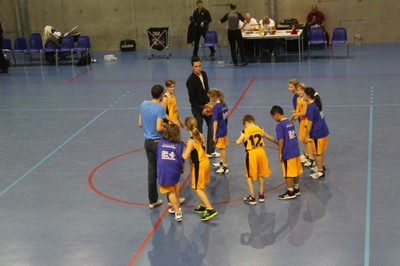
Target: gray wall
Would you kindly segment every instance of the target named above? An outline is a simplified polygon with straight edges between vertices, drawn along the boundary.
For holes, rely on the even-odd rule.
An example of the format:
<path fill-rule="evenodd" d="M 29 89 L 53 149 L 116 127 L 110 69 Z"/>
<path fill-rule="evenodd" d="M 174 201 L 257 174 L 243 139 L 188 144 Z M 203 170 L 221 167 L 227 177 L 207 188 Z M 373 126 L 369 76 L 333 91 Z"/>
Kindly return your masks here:
<path fill-rule="evenodd" d="M 195 8 L 195 0 L 121 0 L 115 1 L 95 0 L 0 0 L 0 17 L 6 37 L 13 39 L 19 36 L 28 37 L 30 32 L 42 32 L 44 26 L 49 25 L 55 26 L 62 31 L 66 31 L 77 25 L 82 33 L 91 37 L 93 50 L 119 50 L 119 41 L 126 38 L 135 39 L 139 49 L 145 49 L 147 45 L 146 31 L 149 27 L 170 26 L 170 41 L 173 48 L 191 48 L 190 44 L 186 44 L 186 36 L 189 17 Z M 327 20 L 327 30 L 331 33 L 334 27 L 342 26 L 347 28 L 350 42 L 355 33 L 361 33 L 364 43 L 400 42 L 400 32 L 397 27 L 400 21 L 400 5 L 398 0 L 321 0 L 317 1 L 275 0 L 236 0 L 238 11 L 242 13 L 250 12 L 257 20 L 266 15 L 270 15 L 277 21 L 287 18 L 297 18 L 300 22 L 304 22 L 312 4 L 317 4 L 320 10 L 325 13 Z M 213 18 L 210 29 L 219 31 L 220 42 L 224 46 L 228 46 L 224 27 L 217 22 L 229 9 L 229 0 L 204 0 L 204 6 L 210 11 Z"/>

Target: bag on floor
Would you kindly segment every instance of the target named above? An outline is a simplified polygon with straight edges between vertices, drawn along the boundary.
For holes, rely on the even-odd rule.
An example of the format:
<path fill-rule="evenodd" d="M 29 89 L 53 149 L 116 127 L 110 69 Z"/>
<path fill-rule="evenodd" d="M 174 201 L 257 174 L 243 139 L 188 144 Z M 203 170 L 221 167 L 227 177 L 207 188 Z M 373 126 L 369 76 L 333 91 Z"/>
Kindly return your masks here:
<path fill-rule="evenodd" d="M 81 54 L 81 56 L 77 63 L 77 66 L 85 66 L 90 64 L 91 62 L 91 56 L 89 51 L 82 51 Z"/>

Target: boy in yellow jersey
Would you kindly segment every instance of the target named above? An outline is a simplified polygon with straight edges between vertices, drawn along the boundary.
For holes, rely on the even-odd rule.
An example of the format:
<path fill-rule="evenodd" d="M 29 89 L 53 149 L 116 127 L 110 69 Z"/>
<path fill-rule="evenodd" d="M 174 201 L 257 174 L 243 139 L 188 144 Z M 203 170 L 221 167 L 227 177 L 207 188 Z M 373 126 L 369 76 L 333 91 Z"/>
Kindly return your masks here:
<path fill-rule="evenodd" d="M 259 202 L 264 202 L 265 198 L 264 191 L 264 177 L 269 177 L 271 173 L 269 166 L 267 154 L 264 149 L 264 136 L 270 141 L 277 144 L 275 138 L 264 132 L 263 128 L 255 124 L 255 118 L 250 114 L 248 114 L 243 117 L 242 121 L 245 128 L 241 133 L 239 137 L 236 141 L 236 144 L 244 144 L 246 151 L 246 157 L 244 162 L 245 174 L 250 194 L 244 198 L 244 203 L 251 205 L 256 205 L 256 199 L 253 186 L 253 181 L 258 180 L 259 186 Z"/>
<path fill-rule="evenodd" d="M 175 93 L 175 88 L 176 84 L 174 80 L 169 80 L 165 81 L 166 91 L 163 98 L 161 103 L 166 109 L 167 119 L 169 124 L 173 123 L 177 125 L 181 128 L 185 127 L 184 126 L 182 121 L 178 110 L 178 106 Z"/>

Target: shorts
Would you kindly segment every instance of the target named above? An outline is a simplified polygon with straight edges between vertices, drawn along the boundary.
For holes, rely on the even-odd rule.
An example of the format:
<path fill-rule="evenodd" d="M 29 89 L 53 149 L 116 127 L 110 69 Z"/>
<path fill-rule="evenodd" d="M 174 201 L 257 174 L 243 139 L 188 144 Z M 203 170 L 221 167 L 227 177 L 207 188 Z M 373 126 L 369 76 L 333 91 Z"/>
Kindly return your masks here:
<path fill-rule="evenodd" d="M 179 183 L 172 185 L 160 185 L 160 193 L 165 194 L 172 192 L 174 189 L 176 192 L 178 188 L 179 190 Z"/>
<path fill-rule="evenodd" d="M 328 143 L 328 136 L 325 137 L 317 139 L 312 139 L 312 149 L 314 154 L 316 155 L 320 155 L 324 152 L 323 151 L 327 149 Z"/>
<path fill-rule="evenodd" d="M 307 132 L 307 120 L 305 119 L 303 123 L 302 119 L 299 124 L 299 133 L 298 137 L 300 141 L 304 142 L 304 141 L 308 140 L 308 137 L 306 136 Z"/>
<path fill-rule="evenodd" d="M 282 173 L 284 178 L 291 177 L 295 177 L 300 176 L 303 172 L 302 166 L 301 163 L 300 156 L 292 158 L 285 160 L 281 163 Z"/>
<path fill-rule="evenodd" d="M 193 190 L 200 189 L 205 189 L 205 185 L 209 183 L 210 181 L 210 162 L 208 158 L 205 159 L 199 162 L 193 163 L 191 163 L 192 182 L 191 186 Z"/>
<path fill-rule="evenodd" d="M 246 156 L 244 164 L 245 171 L 245 175 L 247 178 L 251 178 L 255 180 L 259 177 L 268 177 L 271 175 L 271 171 L 269 167 L 269 164 L 267 155 L 264 149 L 265 148 L 257 148 L 246 152 Z"/>
<path fill-rule="evenodd" d="M 227 147 L 229 142 L 227 134 L 226 136 L 217 138 L 216 147 L 216 148 L 221 149 L 223 149 Z"/>

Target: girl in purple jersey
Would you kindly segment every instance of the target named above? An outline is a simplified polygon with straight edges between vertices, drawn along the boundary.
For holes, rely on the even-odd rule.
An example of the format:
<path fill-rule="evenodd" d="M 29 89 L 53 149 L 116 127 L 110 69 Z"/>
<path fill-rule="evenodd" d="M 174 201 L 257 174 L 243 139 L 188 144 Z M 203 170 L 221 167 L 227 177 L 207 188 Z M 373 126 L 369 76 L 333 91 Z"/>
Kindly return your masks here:
<path fill-rule="evenodd" d="M 307 130 L 307 134 L 312 140 L 312 147 L 315 158 L 316 166 L 311 170 L 316 173 L 314 173 L 309 176 L 314 179 L 324 178 L 325 176 L 324 157 L 323 152 L 327 149 L 328 143 L 328 139 L 329 131 L 322 110 L 322 102 L 320 97 L 316 91 L 312 87 L 307 87 L 304 91 L 304 97 L 309 103 L 306 114 L 308 119 Z"/>
<path fill-rule="evenodd" d="M 183 219 L 182 211 L 180 207 L 179 194 L 179 179 L 184 170 L 184 160 L 182 156 L 183 152 L 183 145 L 181 138 L 179 127 L 175 124 L 170 124 L 165 127 L 162 139 L 158 142 L 157 153 L 158 183 L 160 184 L 160 192 L 163 194 L 167 194 L 168 199 L 172 206 L 169 210 L 169 213 L 175 214 L 175 220 L 179 222 Z"/>
<path fill-rule="evenodd" d="M 224 95 L 222 91 L 215 88 L 209 89 L 208 95 L 211 101 L 214 103 L 212 119 L 213 123 L 213 140 L 216 146 L 220 151 L 220 161 L 212 164 L 214 167 L 218 168 L 214 173 L 221 174 L 229 174 L 229 169 L 227 161 L 227 153 L 226 148 L 228 145 L 229 140 L 228 139 L 228 108 L 224 100 Z"/>

